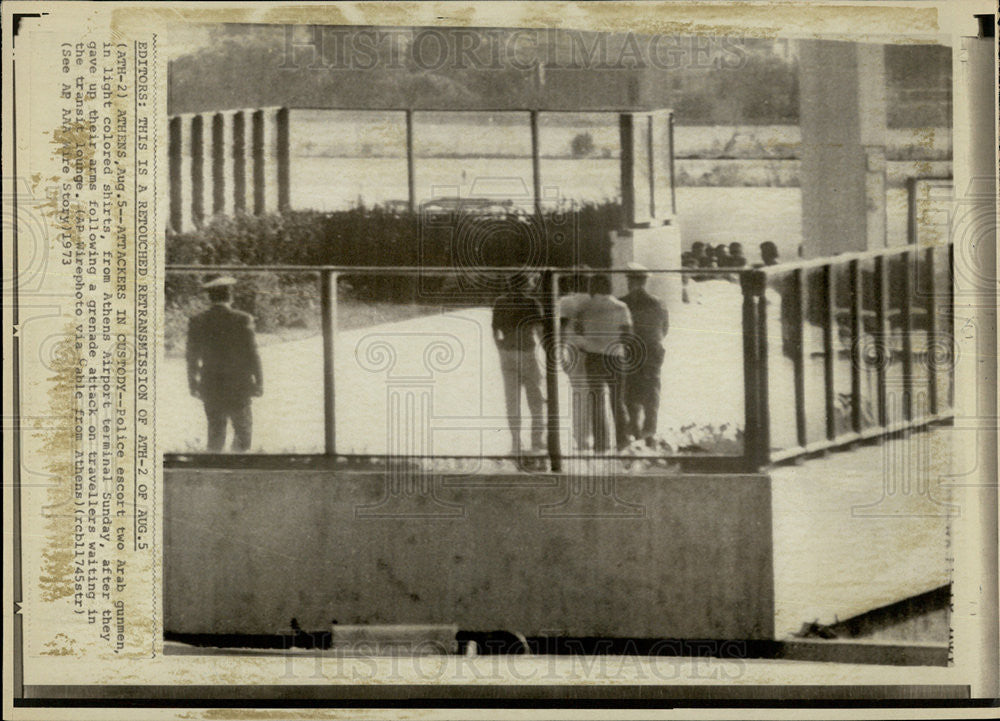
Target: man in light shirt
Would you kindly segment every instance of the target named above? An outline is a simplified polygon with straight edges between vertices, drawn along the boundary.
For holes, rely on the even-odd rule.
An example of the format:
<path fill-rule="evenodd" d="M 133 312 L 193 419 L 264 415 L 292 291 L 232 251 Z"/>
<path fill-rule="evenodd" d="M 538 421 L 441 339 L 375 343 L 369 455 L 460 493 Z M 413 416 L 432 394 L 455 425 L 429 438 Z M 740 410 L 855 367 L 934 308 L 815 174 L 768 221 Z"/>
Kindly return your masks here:
<path fill-rule="evenodd" d="M 582 303 L 576 316 L 575 329 L 579 336 L 578 346 L 583 350 L 588 390 L 590 396 L 595 450 L 603 453 L 611 449 L 611 433 L 608 427 L 605 398 L 609 397 L 614 421 L 616 446 L 620 451 L 628 445 L 628 416 L 624 401 L 624 372 L 628 361 L 627 346 L 632 327 L 632 320 L 628 306 L 611 295 L 611 279 L 606 274 L 592 276 L 590 283 L 590 298 Z"/>
<path fill-rule="evenodd" d="M 579 338 L 574 328 L 580 308 L 591 297 L 587 291 L 588 277 L 573 273 L 566 273 L 560 277 L 560 286 L 563 294 L 559 301 L 558 311 L 560 320 L 560 330 L 562 342 L 560 350 L 561 364 L 569 379 L 571 388 L 571 411 L 573 440 L 577 450 L 585 450 L 591 447 L 591 425 L 586 388 L 586 373 L 583 352 L 579 345 Z M 582 272 L 590 270 L 584 265 Z"/>

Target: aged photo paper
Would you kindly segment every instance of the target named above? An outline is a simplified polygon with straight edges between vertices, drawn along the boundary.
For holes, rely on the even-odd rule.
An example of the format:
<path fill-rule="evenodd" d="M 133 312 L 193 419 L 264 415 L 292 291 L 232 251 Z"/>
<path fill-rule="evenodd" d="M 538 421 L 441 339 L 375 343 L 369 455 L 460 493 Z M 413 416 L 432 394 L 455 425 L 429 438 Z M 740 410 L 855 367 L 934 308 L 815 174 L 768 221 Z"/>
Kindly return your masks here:
<path fill-rule="evenodd" d="M 3 4 L 4 714 L 10 718 L 618 717 L 913 714 L 989 715 L 998 696 L 996 429 L 997 14 L 992 2 L 734 2 L 120 3 L 11 1 Z"/>

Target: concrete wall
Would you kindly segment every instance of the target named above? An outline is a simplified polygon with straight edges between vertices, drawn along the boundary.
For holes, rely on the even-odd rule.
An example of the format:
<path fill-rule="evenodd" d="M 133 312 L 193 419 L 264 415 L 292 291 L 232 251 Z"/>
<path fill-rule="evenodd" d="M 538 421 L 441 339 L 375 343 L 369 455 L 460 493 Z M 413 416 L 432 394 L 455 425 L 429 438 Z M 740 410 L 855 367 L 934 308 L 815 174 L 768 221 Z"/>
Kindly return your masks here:
<path fill-rule="evenodd" d="M 164 628 L 171 633 L 272 633 L 287 630 L 292 616 L 307 630 L 326 629 L 333 618 L 340 623 L 456 623 L 462 630 L 513 630 L 529 635 L 767 639 L 773 636 L 774 606 L 770 480 L 765 476 L 697 475 L 619 478 L 609 487 L 592 478 L 557 476 L 410 476 L 380 472 L 177 469 L 165 471 Z"/>

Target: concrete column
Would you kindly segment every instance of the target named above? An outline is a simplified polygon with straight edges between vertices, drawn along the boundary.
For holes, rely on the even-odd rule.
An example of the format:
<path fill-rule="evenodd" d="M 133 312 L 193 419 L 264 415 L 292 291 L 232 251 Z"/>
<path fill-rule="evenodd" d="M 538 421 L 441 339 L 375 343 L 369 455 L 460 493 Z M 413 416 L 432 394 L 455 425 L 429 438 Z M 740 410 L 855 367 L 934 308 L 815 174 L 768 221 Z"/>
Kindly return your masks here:
<path fill-rule="evenodd" d="M 215 155 L 215 140 L 216 126 L 214 113 L 203 113 L 199 116 L 201 120 L 202 146 L 201 154 L 202 160 L 202 179 L 203 184 L 202 201 L 203 222 L 207 221 L 215 214 L 217 173 L 217 165 Z"/>
<path fill-rule="evenodd" d="M 884 46 L 878 45 L 821 40 L 802 40 L 799 53 L 802 208 L 803 255 L 808 258 L 885 247 L 885 141 L 886 115 Z"/>
<path fill-rule="evenodd" d="M 241 110 L 233 113 L 232 120 L 233 148 L 233 194 L 234 212 L 254 213 L 254 192 L 253 131 L 252 111 L 246 110 Z"/>
<path fill-rule="evenodd" d="M 214 215 L 215 193 L 214 132 L 214 113 L 202 113 L 197 116 L 199 130 L 193 140 L 194 146 L 196 163 L 200 163 L 200 186 L 195 187 L 200 190 L 196 198 L 196 222 L 200 224 L 206 222 Z"/>
<path fill-rule="evenodd" d="M 265 144 L 264 111 L 257 110 L 252 112 L 252 137 L 251 152 L 253 172 L 252 181 L 254 199 L 252 212 L 258 215 L 265 212 Z"/>
<path fill-rule="evenodd" d="M 635 261 L 652 270 L 675 269 L 681 267 L 681 240 L 679 225 L 657 225 L 652 227 L 625 229 L 613 234 L 612 241 L 612 268 L 624 268 L 628 262 Z M 677 274 L 661 274 L 655 273 L 650 275 L 647 284 L 647 291 L 665 302 L 669 310 L 676 307 L 681 301 L 681 277 Z M 627 290 L 624 275 L 616 272 L 613 276 L 613 289 L 616 295 L 624 294 Z"/>
<path fill-rule="evenodd" d="M 223 190 L 220 207 L 216 211 L 230 217 L 235 213 L 234 154 L 234 129 L 233 124 L 234 112 L 229 111 L 217 114 L 217 121 L 220 125 L 219 136 L 221 147 L 215 149 L 218 160 L 220 164 L 218 179 L 222 186 Z"/>
<path fill-rule="evenodd" d="M 626 227 L 615 233 L 612 239 L 612 267 L 623 269 L 628 262 L 635 261 L 652 270 L 680 269 L 681 240 L 678 225 L 664 225 L 663 221 L 673 213 L 669 177 L 672 151 L 669 135 L 669 115 L 645 113 L 624 113 L 619 116 L 622 202 Z M 652 273 L 647 283 L 647 290 L 667 304 L 668 310 L 682 301 L 680 275 Z M 625 275 L 613 274 L 613 290 L 618 296 L 626 292 Z"/>
<path fill-rule="evenodd" d="M 225 160 L 226 151 L 225 134 L 225 119 L 223 113 L 217 113 L 211 116 L 211 136 L 210 140 L 212 189 L 211 200 L 211 211 L 213 215 L 225 214 L 226 196 L 229 190 L 226 183 Z"/>
<path fill-rule="evenodd" d="M 183 176 L 182 145 L 183 123 L 182 118 L 176 116 L 169 119 L 168 129 L 169 133 L 168 148 L 169 198 L 169 227 L 176 232 L 184 231 L 182 194 Z"/>
<path fill-rule="evenodd" d="M 204 215 L 203 210 L 203 166 L 204 162 L 203 155 L 204 150 L 202 120 L 200 115 L 189 115 L 184 117 L 183 126 L 185 130 L 182 140 L 182 155 L 184 160 L 182 194 L 183 212 L 183 224 L 185 228 L 193 228 L 201 223 Z"/>
<path fill-rule="evenodd" d="M 284 212 L 290 209 L 290 111 L 286 108 L 280 108 L 275 112 L 276 134 L 275 138 L 276 144 L 275 152 L 276 162 L 277 203 L 279 211 Z"/>
<path fill-rule="evenodd" d="M 991 662 L 996 663 L 995 641 L 998 631 L 997 620 L 987 610 L 997 595 L 996 575 L 990 573 L 997 565 L 997 550 L 989 539 L 997 536 L 997 485 L 987 479 L 996 478 L 998 457 L 995 424 L 998 413 L 996 394 L 981 391 L 997 385 L 996 365 L 988 360 L 997 349 L 997 204 L 995 110 L 997 81 L 996 44 L 990 25 L 995 22 L 993 14 L 977 16 L 978 28 L 970 22 L 953 50 L 955 115 L 955 133 L 966 132 L 966 142 L 955 145 L 954 217 L 950 229 L 954 246 L 954 310 L 951 317 L 959 323 L 955 338 L 959 360 L 955 370 L 955 407 L 974 423 L 964 434 L 975 433 L 976 443 L 956 444 L 956 467 L 979 469 L 980 486 L 967 486 L 963 500 L 973 509 L 956 528 L 957 543 L 981 543 L 984 551 L 976 556 L 956 586 L 956 593 L 969 600 L 969 607 L 982 615 L 984 622 L 956 634 L 956 642 L 994 644 Z M 984 663 L 978 679 L 983 688 L 996 688 L 996 679 Z"/>
<path fill-rule="evenodd" d="M 652 191 L 652 207 L 655 218 L 658 222 L 671 222 L 674 214 L 674 197 L 672 172 L 673 156 L 671 124 L 671 113 L 660 112 L 652 115 L 650 130 L 650 156 Z"/>
<path fill-rule="evenodd" d="M 626 223 L 629 227 L 648 226 L 651 220 L 650 152 L 649 143 L 649 116 L 645 114 L 621 113 L 619 119 L 621 192 L 623 211 Z"/>
<path fill-rule="evenodd" d="M 288 109 L 268 108 L 255 111 L 253 115 L 254 202 L 255 213 L 270 213 L 289 208 L 289 152 Z"/>

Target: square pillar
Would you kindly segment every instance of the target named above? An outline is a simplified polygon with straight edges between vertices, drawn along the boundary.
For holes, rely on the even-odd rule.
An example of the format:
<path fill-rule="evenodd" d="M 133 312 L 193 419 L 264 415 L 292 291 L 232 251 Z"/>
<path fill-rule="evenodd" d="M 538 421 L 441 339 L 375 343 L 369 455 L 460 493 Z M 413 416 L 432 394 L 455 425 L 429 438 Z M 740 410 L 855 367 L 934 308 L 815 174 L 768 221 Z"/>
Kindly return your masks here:
<path fill-rule="evenodd" d="M 289 208 L 289 147 L 288 110 L 284 108 L 269 108 L 255 111 L 253 115 L 254 202 L 254 212 L 259 214 L 276 212 Z"/>
<path fill-rule="evenodd" d="M 226 207 L 226 198 L 231 189 L 231 179 L 227 184 L 226 159 L 225 117 L 223 113 L 216 113 L 211 118 L 212 125 L 211 142 L 211 158 L 212 198 L 211 209 L 212 215 L 228 214 Z"/>
<path fill-rule="evenodd" d="M 215 213 L 215 203 L 216 171 L 214 154 L 215 114 L 211 113 L 203 113 L 198 116 L 200 123 L 200 142 L 197 148 L 201 172 L 200 215 L 198 219 L 199 225 L 207 222 Z"/>
<path fill-rule="evenodd" d="M 276 134 L 275 140 L 276 144 L 275 151 L 276 165 L 277 201 L 279 211 L 284 212 L 290 209 L 290 111 L 286 108 L 280 108 L 275 112 Z"/>
<path fill-rule="evenodd" d="M 612 237 L 612 267 L 623 268 L 628 262 L 635 261 L 652 270 L 679 269 L 681 240 L 678 227 L 674 222 L 672 114 L 669 109 L 619 114 L 621 186 L 624 221 L 625 226 Z M 680 275 L 654 273 L 649 278 L 647 288 L 651 294 L 663 300 L 670 309 L 681 301 Z M 614 292 L 619 295 L 625 292 L 625 277 L 616 273 Z"/>
<path fill-rule="evenodd" d="M 204 190 L 204 157 L 203 120 L 200 115 L 190 115 L 185 118 L 186 131 L 184 138 L 182 154 L 185 160 L 184 171 L 186 192 L 182 194 L 184 208 L 183 223 L 185 227 L 190 228 L 198 226 L 202 223 L 204 216 L 203 196 Z"/>
<path fill-rule="evenodd" d="M 220 180 L 224 189 L 219 212 L 227 216 L 233 216 L 236 211 L 236 198 L 235 175 L 236 168 L 235 155 L 235 130 L 234 126 L 236 113 L 229 111 L 218 114 L 221 125 L 220 133 L 221 149 L 219 149 L 219 160 L 221 165 Z"/>
<path fill-rule="evenodd" d="M 823 40 L 801 40 L 799 44 L 802 212 L 803 255 L 807 258 L 885 247 L 886 201 L 885 196 L 886 82 L 883 45 Z"/>
<path fill-rule="evenodd" d="M 672 223 L 674 215 L 672 112 L 667 109 L 635 113 L 619 114 L 621 191 L 625 222 L 628 227 L 649 227 Z"/>
<path fill-rule="evenodd" d="M 233 113 L 232 118 L 232 128 L 233 140 L 232 151 L 233 199 L 234 213 L 254 213 L 254 187 L 253 130 L 252 110 L 241 110 Z"/>
<path fill-rule="evenodd" d="M 183 122 L 181 117 L 170 117 L 168 124 L 168 162 L 169 184 L 169 212 L 168 227 L 175 232 L 181 232 L 186 229 L 183 226 L 183 210 L 182 193 L 183 177 L 182 144 Z"/>

